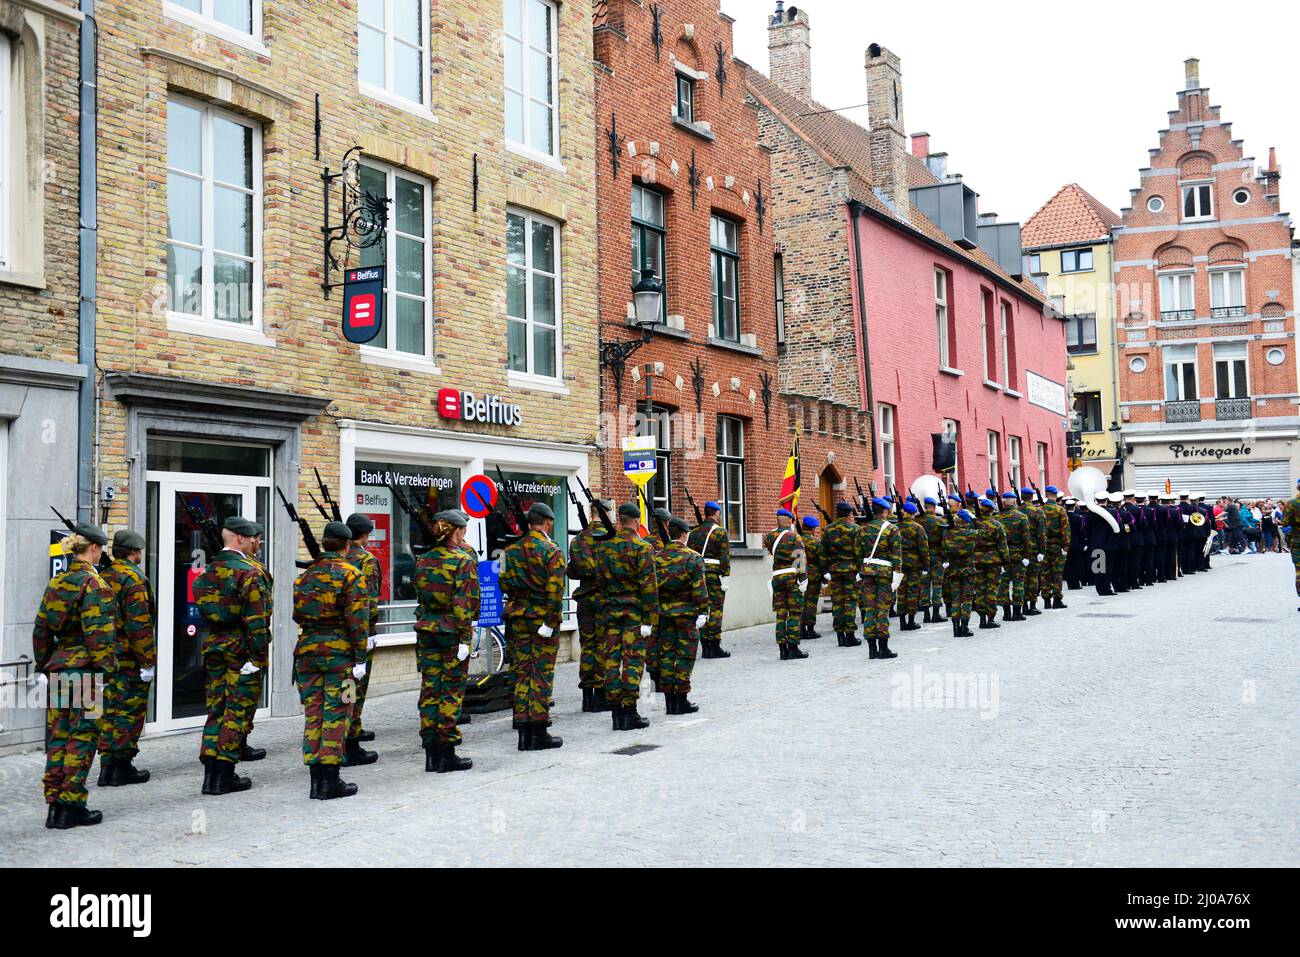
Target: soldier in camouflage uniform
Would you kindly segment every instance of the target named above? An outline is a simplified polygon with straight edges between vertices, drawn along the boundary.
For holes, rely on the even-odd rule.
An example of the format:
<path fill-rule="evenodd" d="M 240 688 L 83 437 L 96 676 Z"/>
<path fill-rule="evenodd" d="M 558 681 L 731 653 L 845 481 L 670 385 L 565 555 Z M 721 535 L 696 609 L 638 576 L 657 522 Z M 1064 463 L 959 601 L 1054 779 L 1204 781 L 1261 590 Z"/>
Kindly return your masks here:
<path fill-rule="evenodd" d="M 849 501 L 838 501 L 835 507 L 836 519 L 828 525 L 821 538 L 820 547 L 823 574 L 830 575 L 829 588 L 832 606 L 833 624 L 839 647 L 853 647 L 862 644 L 856 636 L 857 626 L 857 581 L 860 564 L 858 549 L 859 526 L 853 518 L 854 507 Z"/>
<path fill-rule="evenodd" d="M 445 773 L 471 769 L 473 760 L 456 755 L 455 748 L 463 741 L 458 726 L 467 680 L 472 629 L 480 608 L 477 554 L 464 544 L 468 518 L 462 511 L 452 509 L 438 513 L 433 520 L 433 545 L 417 562 L 413 580 L 416 596 L 416 658 L 422 681 L 419 699 L 420 733 L 426 756 L 425 772 Z"/>
<path fill-rule="evenodd" d="M 795 660 L 807 658 L 807 653 L 799 649 L 799 634 L 802 611 L 802 595 L 799 587 L 806 571 L 806 563 L 802 539 L 794 528 L 794 515 L 788 509 L 777 509 L 777 528 L 766 533 L 763 538 L 763 547 L 772 557 L 772 570 L 769 588 L 772 596 L 772 608 L 775 614 L 775 637 L 781 660 Z"/>
<path fill-rule="evenodd" d="M 894 658 L 898 655 L 888 648 L 890 604 L 903 579 L 902 564 L 902 538 L 897 528 L 887 519 L 894 505 L 885 498 L 874 498 L 872 502 L 872 519 L 862 527 L 857 541 L 858 553 L 860 601 L 864 614 L 863 631 L 869 646 L 871 658 Z"/>
<path fill-rule="evenodd" d="M 898 528 L 901 537 L 903 580 L 898 593 L 898 606 L 901 630 L 918 630 L 922 626 L 915 621 L 916 613 L 923 603 L 923 595 L 928 592 L 928 576 L 931 557 L 929 552 L 928 537 L 925 527 L 917 517 L 920 510 L 914 502 L 908 501 L 903 504 L 903 515 Z"/>
<path fill-rule="evenodd" d="M 88 810 L 85 782 L 94 759 L 98 730 L 95 697 L 103 694 L 102 680 L 115 671 L 115 611 L 113 593 L 96 569 L 108 540 L 101 528 L 78 523 L 73 534 L 63 540 L 63 549 L 70 557 L 67 570 L 50 580 L 37 613 L 33 630 L 34 684 L 43 684 L 48 696 L 46 718 L 46 756 L 43 789 L 48 809 L 45 827 L 63 829 L 101 823 L 102 812 Z"/>
<path fill-rule="evenodd" d="M 603 603 L 606 612 L 598 624 L 604 659 L 606 695 L 612 706 L 612 730 L 637 730 L 648 726 L 649 721 L 639 715 L 637 708 L 647 640 L 658 624 L 657 581 L 652 547 L 639 537 L 640 509 L 635 503 L 625 503 L 618 508 L 618 528 L 614 537 L 597 545 L 598 573 L 604 586 Z"/>
<path fill-rule="evenodd" d="M 252 781 L 233 772 L 257 701 L 239 679 L 267 667 L 270 638 L 270 604 L 261 567 L 247 557 L 255 537 L 261 534 L 261 526 L 237 515 L 225 521 L 222 532 L 225 549 L 211 559 L 191 585 L 197 608 L 209 629 L 203 644 L 207 717 L 201 741 L 200 759 L 205 767 L 203 794 L 218 795 L 249 789 Z"/>
<path fill-rule="evenodd" d="M 943 614 L 944 597 L 943 584 L 944 575 L 942 542 L 946 524 L 944 519 L 938 513 L 938 500 L 928 496 L 923 501 L 924 512 L 920 521 L 926 533 L 929 557 L 929 565 L 926 586 L 923 590 L 922 603 L 925 607 L 923 622 L 928 623 L 945 621 Z"/>
<path fill-rule="evenodd" d="M 132 766 L 146 718 L 150 683 L 154 677 L 156 665 L 156 605 L 151 585 L 140 569 L 146 540 L 136 532 L 122 529 L 114 534 L 112 549 L 113 561 L 100 575 L 113 592 L 115 613 L 115 669 L 106 679 L 106 702 L 100 726 L 99 747 L 101 770 L 98 786 L 119 786 L 148 782 L 149 771 Z"/>
<path fill-rule="evenodd" d="M 687 540 L 687 545 L 704 559 L 710 602 L 709 619 L 700 634 L 701 658 L 730 658 L 730 653 L 721 647 L 721 633 L 727 585 L 731 573 L 728 531 L 718 522 L 722 507 L 715 501 L 707 501 L 703 507 L 704 521 L 691 530 Z"/>
<path fill-rule="evenodd" d="M 1021 609 L 1022 614 L 1026 616 L 1034 616 L 1042 614 L 1036 607 L 1037 600 L 1042 590 L 1042 578 L 1046 570 L 1047 549 L 1045 520 L 1041 508 L 1033 502 L 1036 493 L 1032 487 L 1021 488 L 1020 510 L 1029 523 L 1029 537 L 1026 556 L 1029 560 L 1025 577 L 1026 582 L 1024 598 Z"/>
<path fill-rule="evenodd" d="M 346 739 L 356 687 L 367 669 L 366 650 L 369 627 L 369 603 L 364 575 L 345 558 L 351 530 L 342 522 L 329 522 L 322 531 L 321 556 L 300 575 L 294 587 L 294 619 L 302 629 L 295 649 L 295 676 L 304 711 L 303 760 L 311 775 L 310 798 L 324 800 L 353 796 L 358 786 L 339 780 L 339 770 L 345 759 Z"/>
<path fill-rule="evenodd" d="M 979 533 L 974 524 L 974 515 L 966 509 L 960 509 L 951 527 L 946 529 L 942 542 L 942 559 L 944 599 L 948 608 L 948 615 L 952 621 L 954 637 L 974 637 L 968 626 L 976 591 L 976 573 L 975 558 Z"/>
<path fill-rule="evenodd" d="M 603 526 L 594 521 L 594 510 L 588 525 L 570 543 L 567 571 L 568 579 L 581 582 L 572 594 L 575 603 L 580 645 L 579 686 L 582 692 L 582 712 L 608 711 L 610 707 L 604 696 L 603 661 L 597 641 L 597 619 L 602 613 L 600 602 L 601 583 L 597 573 L 596 552 L 596 535 L 603 532 Z M 612 503 L 601 502 L 607 513 L 613 513 Z"/>
<path fill-rule="evenodd" d="M 1045 608 L 1064 609 L 1062 583 L 1071 540 L 1070 516 L 1058 500 L 1059 492 L 1055 486 L 1048 485 L 1045 490 L 1046 500 L 1040 509 L 1044 527 L 1044 548 L 1045 560 L 1041 567 L 1041 587 Z"/>
<path fill-rule="evenodd" d="M 266 670 L 262 668 L 247 674 L 241 672 L 238 679 L 237 698 L 253 702 L 253 706 L 249 711 L 239 750 L 239 762 L 263 760 L 266 756 L 267 750 L 250 746 L 248 740 L 254 728 L 254 717 L 257 705 L 261 701 Z M 257 567 L 261 575 L 261 582 L 269 628 L 273 617 L 274 595 L 274 580 L 268 566 L 260 560 L 264 537 L 264 528 L 257 524 L 258 533 L 250 538 L 245 554 L 249 561 Z"/>
<path fill-rule="evenodd" d="M 529 533 L 508 548 L 502 556 L 500 582 L 506 601 L 506 634 L 515 673 L 514 716 L 519 750 L 541 750 L 560 747 L 563 739 L 549 735 L 547 730 L 565 587 L 565 557 L 550 536 L 554 526 L 554 513 L 545 503 L 534 503 L 528 513 Z"/>
<path fill-rule="evenodd" d="M 805 516 L 802 520 L 801 536 L 803 540 L 807 567 L 807 579 L 801 618 L 800 640 L 810 640 L 820 638 L 820 634 L 815 629 L 821 592 L 823 583 L 829 579 L 823 567 L 819 520 L 814 516 Z"/>
<path fill-rule="evenodd" d="M 978 534 L 975 552 L 976 584 L 975 610 L 980 615 L 980 629 L 1001 628 L 995 619 L 1002 585 L 1002 570 L 1012 562 L 1004 527 L 998 518 L 997 507 L 991 498 L 981 498 L 978 503 L 980 510 L 977 523 Z"/>
<path fill-rule="evenodd" d="M 704 562 L 700 555 L 688 547 L 686 542 L 690 527 L 684 519 L 674 516 L 666 522 L 672 540 L 655 555 L 655 563 L 659 612 L 657 642 L 660 658 L 660 679 L 665 697 L 666 713 L 671 716 L 698 712 L 698 706 L 688 700 L 698 641 L 698 630 L 708 621 L 709 601 Z"/>
<path fill-rule="evenodd" d="M 1297 595 L 1300 595 L 1300 493 L 1281 506 L 1280 520 L 1278 524 L 1279 533 L 1286 536 L 1288 546 L 1295 570 L 1295 584 Z M 1300 481 L 1297 481 L 1297 489 L 1300 490 Z"/>
<path fill-rule="evenodd" d="M 1016 492 L 1002 492 L 1002 509 L 997 515 L 997 519 L 1004 529 L 1011 562 L 1004 567 L 1000 584 L 1000 595 L 1005 621 L 1024 621 L 1025 617 L 1022 610 L 1025 594 L 1027 569 L 1030 562 L 1030 522 L 1016 506 Z"/>
<path fill-rule="evenodd" d="M 368 619 L 370 631 L 367 639 L 366 673 L 358 683 L 347 739 L 347 764 L 368 763 L 362 756 L 369 753 L 360 747 L 361 742 L 374 740 L 374 733 L 363 729 L 362 714 L 367 694 L 379 620 L 379 600 L 382 583 L 382 573 L 377 559 L 367 547 L 368 539 L 374 528 L 374 522 L 365 513 L 354 513 L 344 521 L 353 534 L 345 558 L 362 573 L 368 596 Z"/>

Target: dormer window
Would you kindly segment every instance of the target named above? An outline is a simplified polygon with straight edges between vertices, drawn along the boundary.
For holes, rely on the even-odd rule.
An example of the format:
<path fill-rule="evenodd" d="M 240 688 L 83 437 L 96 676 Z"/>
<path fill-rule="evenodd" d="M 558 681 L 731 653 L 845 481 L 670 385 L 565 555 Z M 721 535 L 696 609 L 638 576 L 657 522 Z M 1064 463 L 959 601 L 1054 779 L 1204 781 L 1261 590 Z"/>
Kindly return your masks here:
<path fill-rule="evenodd" d="M 1182 187 L 1183 207 L 1183 220 L 1201 220 L 1213 218 L 1212 184 L 1208 183 L 1198 184 L 1186 185 Z"/>
<path fill-rule="evenodd" d="M 695 94 L 695 80 L 681 73 L 676 73 L 676 101 L 675 114 L 678 119 L 685 123 L 694 124 L 695 120 L 694 106 Z"/>

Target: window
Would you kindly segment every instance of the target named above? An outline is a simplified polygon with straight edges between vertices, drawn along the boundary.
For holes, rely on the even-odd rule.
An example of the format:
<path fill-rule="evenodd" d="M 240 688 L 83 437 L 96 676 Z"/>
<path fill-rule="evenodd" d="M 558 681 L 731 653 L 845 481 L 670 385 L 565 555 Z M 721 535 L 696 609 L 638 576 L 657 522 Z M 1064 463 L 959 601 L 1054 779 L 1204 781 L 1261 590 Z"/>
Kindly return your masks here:
<path fill-rule="evenodd" d="M 879 407 L 879 426 L 878 431 L 881 447 L 881 463 L 884 486 L 886 490 L 893 489 L 896 485 L 895 410 L 893 406 L 881 403 Z"/>
<path fill-rule="evenodd" d="M 1247 380 L 1247 344 L 1243 341 L 1214 343 L 1213 350 L 1216 385 L 1216 398 L 1221 399 L 1246 398 L 1249 394 Z"/>
<path fill-rule="evenodd" d="M 1102 432 L 1104 428 L 1102 417 L 1101 393 L 1097 391 L 1075 393 L 1075 409 L 1080 417 L 1080 430 L 1084 432 Z"/>
<path fill-rule="evenodd" d="M 1145 372 L 1147 368 L 1147 361 L 1145 357 L 1138 355 L 1129 359 L 1129 367 L 1132 372 L 1136 374 L 1140 374 Z"/>
<path fill-rule="evenodd" d="M 744 451 L 744 421 L 738 418 L 719 415 L 717 423 L 717 459 L 719 502 L 730 541 L 743 545 L 745 537 L 745 474 Z"/>
<path fill-rule="evenodd" d="M 993 334 L 992 323 L 993 299 L 989 291 L 983 290 L 980 334 L 982 342 L 983 354 L 983 377 L 986 382 L 993 382 L 994 362 L 996 358 L 996 346 L 992 338 Z"/>
<path fill-rule="evenodd" d="M 428 48 L 426 0 L 360 0 L 358 11 L 359 70 L 362 87 L 392 95 L 421 106 L 426 103 Z"/>
<path fill-rule="evenodd" d="M 250 122 L 196 102 L 173 98 L 168 101 L 167 159 L 167 272 L 169 313 L 253 327 L 260 325 L 261 275 L 261 129 Z"/>
<path fill-rule="evenodd" d="M 1016 436 L 1008 436 L 1008 463 L 1011 474 L 1011 480 L 1016 490 L 1023 487 L 1023 478 L 1021 468 L 1021 439 Z"/>
<path fill-rule="evenodd" d="M 261 0 L 165 0 L 165 5 L 193 13 L 204 20 L 208 20 L 242 34 L 256 35 L 260 33 Z"/>
<path fill-rule="evenodd" d="M 1162 318 L 1195 318 L 1195 309 L 1193 275 L 1189 273 L 1160 275 L 1160 308 Z"/>
<path fill-rule="evenodd" d="M 1000 442 L 999 433 L 990 430 L 987 435 L 989 488 L 996 490 L 1000 487 L 999 476 L 999 454 Z"/>
<path fill-rule="evenodd" d="M 1163 348 L 1166 377 L 1166 401 L 1189 401 L 1199 399 L 1196 351 L 1196 345 L 1182 345 Z"/>
<path fill-rule="evenodd" d="M 632 278 L 633 288 L 641 279 L 642 269 L 649 269 L 663 282 L 665 275 L 664 195 L 635 183 L 632 188 Z M 667 289 L 665 283 L 664 294 L 661 298 L 660 323 L 666 322 L 667 308 Z"/>
<path fill-rule="evenodd" d="M 1067 351 L 1071 354 L 1082 354 L 1095 353 L 1097 349 L 1097 330 L 1095 314 L 1081 314 L 1068 317 L 1066 329 L 1067 337 Z"/>
<path fill-rule="evenodd" d="M 1220 318 L 1245 315 L 1244 282 L 1244 270 L 1238 269 L 1211 271 L 1209 276 L 1211 296 L 1211 318 Z"/>
<path fill-rule="evenodd" d="M 714 215 L 711 220 L 711 263 L 713 298 L 713 333 L 716 338 L 735 342 L 739 341 L 738 237 L 739 226 L 735 221 Z"/>
<path fill-rule="evenodd" d="M 1163 211 L 1165 206 L 1163 198 L 1159 196 L 1152 196 L 1147 203 L 1147 209 L 1152 213 L 1159 213 Z"/>
<path fill-rule="evenodd" d="M 1038 484 L 1041 488 L 1045 488 L 1048 483 L 1047 466 L 1047 444 L 1040 441 L 1037 445 Z"/>
<path fill-rule="evenodd" d="M 784 348 L 786 339 L 785 320 L 785 300 L 783 255 L 777 253 L 774 258 L 775 311 L 776 319 L 776 331 L 778 348 Z"/>
<path fill-rule="evenodd" d="M 1036 253 L 1028 255 L 1027 266 L 1027 270 L 1031 275 L 1036 274 L 1041 272 L 1041 255 Z"/>
<path fill-rule="evenodd" d="M 1062 273 L 1089 271 L 1093 270 L 1094 266 L 1092 249 L 1078 249 L 1076 250 L 1066 250 L 1061 253 L 1061 269 Z"/>
<path fill-rule="evenodd" d="M 671 424 L 672 416 L 669 410 L 661 407 L 655 407 L 654 422 L 648 420 L 648 409 L 645 401 L 639 401 L 638 406 L 638 421 L 637 434 L 643 436 L 653 434 L 656 439 L 656 473 L 648 486 L 651 508 L 661 507 L 671 511 Z"/>
<path fill-rule="evenodd" d="M 676 76 L 676 92 L 675 115 L 679 120 L 689 124 L 694 124 L 694 114 L 695 84 L 693 79 L 679 72 Z"/>
<path fill-rule="evenodd" d="M 1285 361 L 1286 355 L 1284 350 L 1280 348 L 1271 348 L 1266 351 L 1265 358 L 1270 365 L 1276 366 L 1280 365 Z"/>
<path fill-rule="evenodd" d="M 1182 186 L 1183 206 L 1183 220 L 1208 219 L 1213 217 L 1212 197 L 1212 183 Z"/>
<path fill-rule="evenodd" d="M 1012 323 L 1011 306 L 1003 300 L 1000 311 L 1000 333 L 1002 368 L 1002 382 L 1007 389 L 1014 389 L 1015 385 L 1014 350 L 1014 333 Z"/>
<path fill-rule="evenodd" d="M 1234 191 L 1233 196 L 1234 203 L 1240 206 L 1248 205 L 1251 197 L 1249 190 L 1243 188 Z"/>
<path fill-rule="evenodd" d="M 386 265 L 384 323 L 379 333 L 368 346 L 401 354 L 432 358 L 432 324 L 431 183 L 389 167 L 368 161 L 361 166 L 360 185 L 365 192 L 389 199 L 389 220 L 384 245 L 361 249 L 361 266 Z"/>
<path fill-rule="evenodd" d="M 935 306 L 936 328 L 939 346 L 939 363 L 942 368 L 952 368 L 951 343 L 949 325 L 949 275 L 945 270 L 936 268 L 934 273 L 935 291 Z"/>
<path fill-rule="evenodd" d="M 555 65 L 557 49 L 556 38 L 556 5 L 548 0 L 505 0 L 504 52 L 505 56 L 505 124 L 507 140 L 552 157 L 556 153 Z"/>
<path fill-rule="evenodd" d="M 549 378 L 559 378 L 560 292 L 559 280 L 560 254 L 558 225 L 529 212 L 510 210 L 507 214 L 507 268 L 508 370 Z"/>

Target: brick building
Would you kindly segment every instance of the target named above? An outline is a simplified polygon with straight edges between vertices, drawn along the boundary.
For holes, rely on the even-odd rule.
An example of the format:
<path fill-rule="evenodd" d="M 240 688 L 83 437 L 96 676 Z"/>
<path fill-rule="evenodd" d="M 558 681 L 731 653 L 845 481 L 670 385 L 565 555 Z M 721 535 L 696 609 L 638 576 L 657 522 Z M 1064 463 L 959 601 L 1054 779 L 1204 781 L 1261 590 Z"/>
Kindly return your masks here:
<path fill-rule="evenodd" d="M 1272 149 L 1266 167 L 1257 168 L 1200 81 L 1198 61 L 1185 62 L 1185 86 L 1136 189 L 1115 233 L 1119 376 L 1127 485 L 1149 488 L 1171 484 L 1212 495 L 1273 496 L 1288 494 L 1300 469 L 1300 398 L 1297 394 L 1292 225 L 1279 203 L 1280 169 Z"/>
<path fill-rule="evenodd" d="M 870 125 L 867 129 L 811 99 L 810 19 L 806 9 L 778 5 L 769 22 L 769 77 L 749 68 L 748 89 L 760 108 L 761 141 L 772 149 L 773 215 L 786 284 L 795 300 L 786 303 L 780 380 L 782 393 L 847 437 L 818 450 L 817 493 L 825 508 L 858 478 L 901 487 L 934 470 L 934 434 L 956 436 L 958 482 L 1006 487 L 1008 475 L 1060 484 L 1065 477 L 1065 348 L 1063 323 L 1046 315 L 1044 297 L 1024 270 L 1018 227 L 978 213 L 974 190 L 946 171 L 946 154 L 931 152 L 928 134 L 906 135 L 901 65 L 897 56 L 875 43 L 867 48 L 864 65 Z M 859 410 L 874 410 L 874 422 Z"/>
<path fill-rule="evenodd" d="M 22 658 L 30 662 L 32 621 L 51 572 L 50 530 L 60 527 L 49 509 L 52 505 L 69 517 L 93 518 L 88 486 L 81 488 L 79 463 L 90 463 L 92 450 L 82 446 L 80 401 L 91 399 L 81 353 L 79 244 L 80 164 L 79 38 L 85 22 L 75 4 L 46 0 L 0 0 L 0 595 L 0 752 L 44 740 L 44 714 L 40 710 L 15 707 L 22 702 L 9 695 L 25 686 L 14 681 L 28 675 Z M 93 237 L 93 209 L 87 221 Z"/>
<path fill-rule="evenodd" d="M 655 503 L 691 517 L 686 491 L 700 504 L 714 498 L 722 505 L 736 560 L 727 628 L 769 618 L 766 602 L 743 601 L 741 579 L 756 576 L 766 598 L 760 537 L 771 525 L 789 444 L 784 410 L 775 396 L 777 336 L 772 228 L 767 208 L 772 188 L 767 151 L 759 146 L 756 110 L 746 102 L 743 71 L 732 58 L 732 21 L 710 0 L 664 0 L 652 6 L 632 0 L 603 0 L 595 5 L 594 46 L 597 65 L 598 185 L 600 316 L 604 368 L 602 427 L 610 492 L 627 499 L 633 487 L 621 477 L 621 439 L 635 432 L 659 437 L 658 471 L 651 487 Z M 662 317 L 644 345 L 628 356 L 625 344 L 642 341 L 633 324 L 632 287 L 647 267 L 664 285 Z M 653 425 L 645 417 L 647 388 L 655 411 Z"/>
<path fill-rule="evenodd" d="M 116 521 L 148 532 L 148 571 L 158 591 L 162 651 L 152 729 L 193 727 L 204 711 L 197 651 L 201 629 L 186 598 L 191 552 L 204 546 L 177 502 L 193 501 L 222 517 L 238 510 L 267 522 L 278 609 L 288 609 L 300 541 L 274 493 L 278 486 L 315 523 L 320 523 L 306 496 L 318 467 L 346 511 L 368 511 L 378 524 L 374 545 L 384 572 L 382 637 L 372 690 L 409 687 L 415 679 L 410 578 L 419 529 L 398 510 L 389 482 L 444 506 L 456 503 L 467 478 L 500 467 L 530 499 L 550 501 L 557 515 L 557 540 L 567 544 L 565 479 L 576 474 L 598 481 L 593 73 L 590 11 L 581 4 L 516 0 L 497 4 L 420 0 L 190 2 L 106 0 L 95 5 L 100 37 L 100 214 L 98 475 L 121 489 Z M 343 266 L 387 265 L 384 325 L 372 343 L 354 346 L 341 335 L 342 289 L 321 290 L 343 279 Z M 349 184 L 391 203 L 383 242 L 362 249 L 334 243 L 340 269 L 327 268 L 321 225 L 340 223 L 342 190 Z M 295 628 L 285 613 L 277 614 L 268 706 L 275 715 L 299 710 L 289 671 Z M 498 551 L 505 514 L 472 523 L 470 539 L 484 556 Z M 359 161 L 323 198 L 322 171 L 338 174 L 346 155 Z"/>

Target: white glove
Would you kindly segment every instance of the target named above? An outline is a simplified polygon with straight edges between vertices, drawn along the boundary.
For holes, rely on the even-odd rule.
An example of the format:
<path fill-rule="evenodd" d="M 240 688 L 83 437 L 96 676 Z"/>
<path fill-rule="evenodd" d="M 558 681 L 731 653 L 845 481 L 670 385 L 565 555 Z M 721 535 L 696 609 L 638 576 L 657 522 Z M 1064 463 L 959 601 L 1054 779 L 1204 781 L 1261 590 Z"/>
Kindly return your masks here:
<path fill-rule="evenodd" d="M 1044 554 L 1040 553 L 1038 554 L 1037 555 L 1037 562 L 1043 562 L 1045 557 Z"/>
<path fill-rule="evenodd" d="M 902 573 L 896 572 L 891 575 L 891 591 L 897 591 L 904 577 Z"/>
<path fill-rule="evenodd" d="M 831 573 L 825 573 L 822 577 L 824 582 L 831 582 Z"/>
<path fill-rule="evenodd" d="M 648 638 L 651 636 L 652 630 L 649 625 L 641 625 L 639 631 L 640 637 L 644 638 Z"/>
<path fill-rule="evenodd" d="M 862 577 L 860 573 L 856 573 L 858 574 L 855 574 L 854 582 L 856 583 L 860 582 Z"/>
<path fill-rule="evenodd" d="M 537 629 L 537 635 L 544 638 L 551 638 L 554 634 L 554 628 L 544 624 Z"/>
<path fill-rule="evenodd" d="M 367 652 L 373 651 L 377 646 L 378 636 L 370 636 L 367 640 Z"/>
<path fill-rule="evenodd" d="M 922 571 L 921 572 L 921 577 L 926 578 L 924 577 L 928 577 L 928 570 L 924 570 Z"/>
<path fill-rule="evenodd" d="M 1028 567 L 1031 561 L 1027 558 L 1022 558 L 1022 565 L 1026 567 Z"/>
<path fill-rule="evenodd" d="M 354 680 L 359 681 L 363 679 L 367 670 L 367 665 L 364 663 L 358 663 L 353 666 L 352 673 Z"/>
<path fill-rule="evenodd" d="M 1068 549 L 1067 549 L 1062 548 L 1060 552 L 1062 556 L 1068 556 Z"/>
<path fill-rule="evenodd" d="M 155 676 L 156 670 L 154 667 L 149 667 L 140 669 L 140 677 L 143 682 L 148 683 L 152 682 Z"/>
<path fill-rule="evenodd" d="M 946 562 L 944 562 L 943 564 L 942 562 L 942 567 L 945 571 L 946 570 L 950 567 L 950 563 Z"/>
<path fill-rule="evenodd" d="M 463 661 L 470 655 L 470 645 L 463 643 L 459 643 L 457 650 L 457 661 Z"/>
<path fill-rule="evenodd" d="M 240 670 L 240 674 L 245 676 L 253 674 L 259 671 L 261 667 L 254 665 L 251 661 L 245 663 Z"/>
<path fill-rule="evenodd" d="M 725 592 L 728 590 L 730 576 L 724 576 L 719 578 L 719 583 L 722 591 Z"/>
<path fill-rule="evenodd" d="M 701 614 L 696 617 L 695 622 L 696 629 L 702 629 L 708 621 L 708 614 Z"/>

